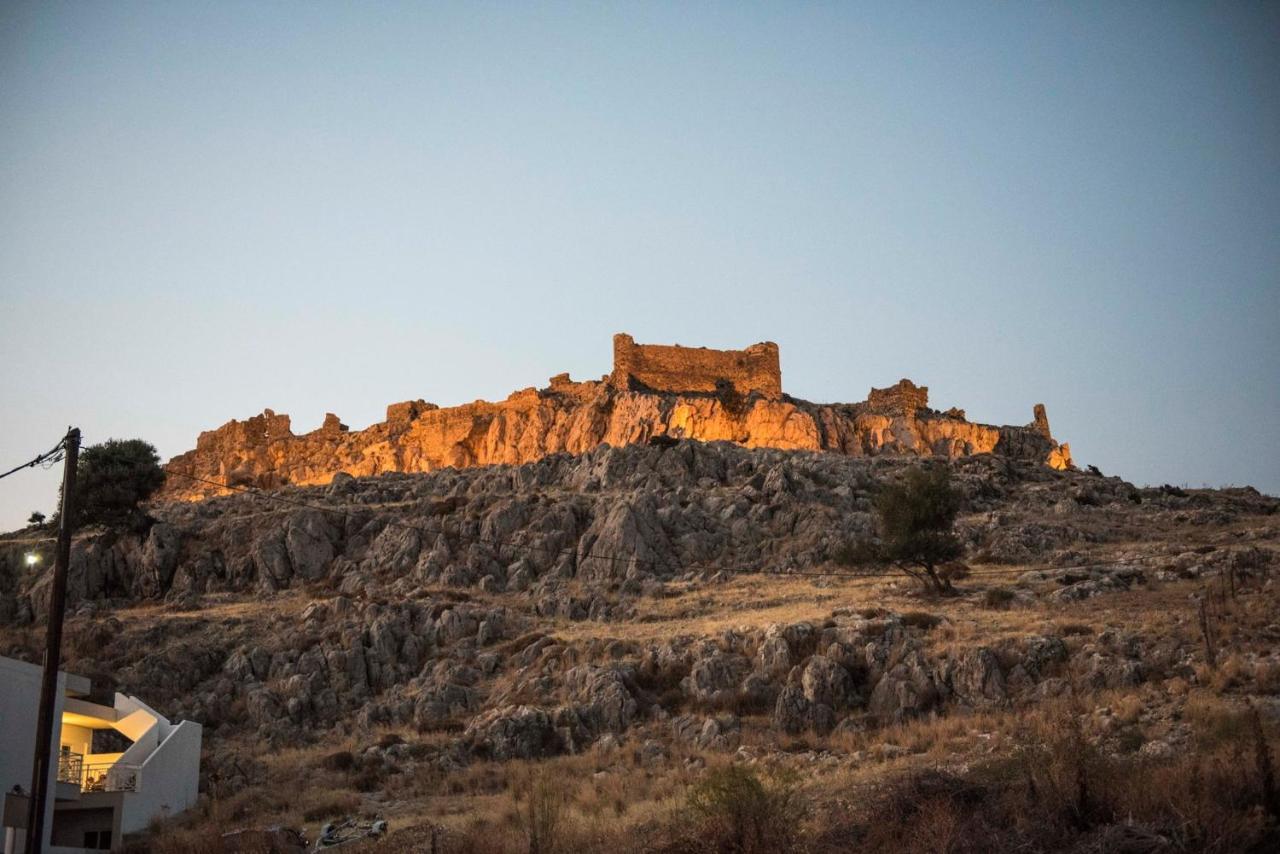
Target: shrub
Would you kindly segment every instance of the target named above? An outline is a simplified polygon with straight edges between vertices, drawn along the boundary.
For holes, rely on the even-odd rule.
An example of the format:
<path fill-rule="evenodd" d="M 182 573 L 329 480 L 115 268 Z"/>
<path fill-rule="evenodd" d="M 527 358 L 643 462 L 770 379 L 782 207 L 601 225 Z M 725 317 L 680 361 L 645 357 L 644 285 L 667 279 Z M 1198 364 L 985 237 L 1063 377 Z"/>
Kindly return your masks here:
<path fill-rule="evenodd" d="M 1190 698 L 1185 707 L 1185 717 L 1192 728 L 1192 732 L 1198 747 L 1204 751 L 1222 744 L 1243 741 L 1249 730 L 1248 716 L 1243 710 L 1225 701 L 1215 699 L 1201 695 Z"/>
<path fill-rule="evenodd" d="M 1256 662 L 1253 667 L 1253 675 L 1256 685 L 1256 693 L 1271 695 L 1280 694 L 1280 663 L 1268 660 Z"/>
<path fill-rule="evenodd" d="M 798 838 L 800 825 L 807 812 L 807 805 L 798 791 L 793 776 L 775 776 L 762 780 L 750 770 L 741 766 L 731 765 L 710 772 L 690 789 L 687 802 L 692 811 L 703 820 L 714 850 L 738 852 L 746 854 L 791 850 Z"/>
<path fill-rule="evenodd" d="M 321 761 L 321 764 L 325 769 L 333 771 L 347 771 L 353 768 L 355 764 L 355 756 L 349 751 L 340 751 L 326 755 Z"/>
<path fill-rule="evenodd" d="M 330 800 L 323 801 L 305 810 L 302 815 L 305 822 L 317 822 L 350 814 L 358 810 L 360 803 L 358 798 L 348 795 L 343 797 L 336 797 Z"/>
<path fill-rule="evenodd" d="M 919 628 L 927 631 L 939 626 L 944 619 L 936 615 L 922 611 L 908 611 L 901 614 L 901 620 L 904 625 L 910 627 Z"/>
<path fill-rule="evenodd" d="M 1017 758 L 1029 790 L 1055 822 L 1082 831 L 1110 818 L 1109 800 L 1105 795 L 1111 783 L 1110 765 L 1105 755 L 1085 736 L 1079 717 L 1079 710 L 1069 705 L 1056 709 L 1041 722 L 1038 732 L 1022 731 Z"/>
<path fill-rule="evenodd" d="M 548 771 L 541 771 L 531 775 L 519 783 L 513 793 L 518 805 L 516 819 L 527 841 L 529 854 L 551 854 L 561 848 L 563 829 L 563 821 L 569 798 L 561 783 Z"/>
<path fill-rule="evenodd" d="M 1262 722 L 1261 716 L 1254 705 L 1250 703 L 1249 710 L 1250 734 L 1253 740 L 1255 769 L 1259 782 L 1262 804 L 1274 818 L 1280 819 L 1280 795 L 1275 778 L 1274 761 Z"/>
<path fill-rule="evenodd" d="M 880 557 L 880 552 L 873 544 L 863 540 L 848 540 L 839 545 L 831 554 L 831 560 L 839 566 L 854 567 L 876 563 Z"/>
<path fill-rule="evenodd" d="M 1141 749 L 1146 741 L 1145 737 L 1140 729 L 1136 727 L 1126 727 L 1119 732 L 1116 736 L 1116 747 L 1122 753 L 1134 753 Z"/>
<path fill-rule="evenodd" d="M 384 781 L 385 775 L 382 769 L 377 764 L 370 764 L 351 776 L 350 784 L 355 790 L 366 793 L 378 790 Z"/>
<path fill-rule="evenodd" d="M 982 602 L 985 607 L 993 609 L 1005 609 L 1013 602 L 1016 597 L 1015 592 L 1009 588 L 1000 587 L 988 589 L 984 592 Z"/>

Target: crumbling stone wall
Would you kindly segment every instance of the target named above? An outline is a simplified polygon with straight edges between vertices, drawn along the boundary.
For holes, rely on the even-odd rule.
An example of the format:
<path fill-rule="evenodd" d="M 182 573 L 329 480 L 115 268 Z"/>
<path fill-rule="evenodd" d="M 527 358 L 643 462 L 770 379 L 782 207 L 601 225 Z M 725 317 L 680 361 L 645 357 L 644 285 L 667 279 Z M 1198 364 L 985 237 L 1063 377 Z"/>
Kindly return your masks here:
<path fill-rule="evenodd" d="M 893 386 L 881 389 L 872 388 L 867 399 L 868 406 L 872 411 L 911 415 L 928 406 L 928 387 L 918 386 L 905 377 Z"/>
<path fill-rule="evenodd" d="M 404 429 L 409 426 L 425 412 L 440 409 L 437 405 L 428 403 L 422 399 L 418 399 L 388 405 L 386 412 L 386 422 L 392 430 Z"/>
<path fill-rule="evenodd" d="M 1073 467 L 1069 447 L 1052 439 L 1043 406 L 1037 406 L 1031 426 L 1001 427 L 968 422 L 962 410 L 928 411 L 928 389 L 904 379 L 888 389 L 873 389 L 865 403 L 823 405 L 782 397 L 777 345 L 759 344 L 742 351 L 718 351 L 701 348 L 638 346 L 628 335 L 615 336 L 616 370 L 602 381 L 575 382 L 566 374 L 555 375 L 546 389 L 526 388 L 497 403 L 479 401 L 445 409 L 419 399 L 389 405 L 386 421 L 352 432 L 332 413 L 317 430 L 300 435 L 292 433 L 289 416 L 271 411 L 200 434 L 196 449 L 172 458 L 159 500 L 195 500 L 246 485 L 270 490 L 288 484 L 328 484 L 338 472 L 360 477 L 392 472 L 425 472 L 447 467 L 529 463 L 557 453 L 580 454 L 602 444 L 621 446 L 660 438 L 734 442 L 750 447 L 830 451 L 855 456 L 900 455 L 950 458 L 985 453 L 1040 461 L 1058 470 Z"/>
<path fill-rule="evenodd" d="M 243 448 L 255 448 L 264 447 L 272 442 L 293 436 L 290 417 L 286 414 L 278 414 L 267 408 L 262 414 L 251 417 L 243 421 L 234 420 L 215 430 L 203 431 L 197 438 L 197 451 L 216 451 L 226 447 Z"/>
<path fill-rule="evenodd" d="M 614 336 L 614 368 L 609 381 L 615 387 L 623 390 L 683 393 L 696 392 L 716 392 L 730 388 L 743 396 L 755 392 L 769 399 L 780 399 L 782 395 L 778 346 L 771 342 L 762 342 L 740 350 L 719 350 L 668 345 L 638 345 L 630 335 L 621 333 Z"/>
<path fill-rule="evenodd" d="M 1033 422 L 1029 427 L 1046 438 L 1052 438 L 1051 432 L 1045 407 L 1041 402 L 1034 405 L 1033 414 Z"/>

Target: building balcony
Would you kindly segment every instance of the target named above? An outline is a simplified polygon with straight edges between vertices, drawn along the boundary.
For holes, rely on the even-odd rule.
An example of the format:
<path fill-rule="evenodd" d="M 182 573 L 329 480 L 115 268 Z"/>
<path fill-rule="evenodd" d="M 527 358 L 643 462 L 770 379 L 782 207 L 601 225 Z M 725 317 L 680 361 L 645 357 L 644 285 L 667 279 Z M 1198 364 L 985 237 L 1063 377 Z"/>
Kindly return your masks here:
<path fill-rule="evenodd" d="M 83 755 L 68 751 L 64 751 L 59 754 L 56 780 L 60 783 L 67 783 L 79 786 L 83 780 Z"/>
<path fill-rule="evenodd" d="M 104 762 L 84 764 L 81 785 L 82 792 L 136 792 L 140 790 L 141 766 L 134 764 L 119 762 Z"/>

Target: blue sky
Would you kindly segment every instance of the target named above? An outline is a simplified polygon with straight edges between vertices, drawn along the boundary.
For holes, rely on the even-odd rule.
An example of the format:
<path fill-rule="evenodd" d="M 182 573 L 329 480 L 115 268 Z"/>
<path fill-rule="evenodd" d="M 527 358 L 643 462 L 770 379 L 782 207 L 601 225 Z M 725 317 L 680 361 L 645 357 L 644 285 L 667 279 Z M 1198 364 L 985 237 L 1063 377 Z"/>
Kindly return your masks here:
<path fill-rule="evenodd" d="M 1280 493 L 1280 157 L 1280 8 L 1274 4 L 766 4 L 3 3 L 0 15 L 0 469 L 50 447 L 71 423 L 90 441 L 141 435 L 168 457 L 192 447 L 198 431 L 272 407 L 308 431 L 331 409 L 356 429 L 382 419 L 386 403 L 420 397 L 445 405 L 500 397 L 567 369 L 578 379 L 609 371 L 612 332 L 629 331 L 640 341 L 735 347 L 766 339 L 780 343 L 785 390 L 816 401 L 854 400 L 905 375 L 931 388 L 931 401 L 989 423 L 1026 423 L 1039 400 L 1078 460 L 1142 483 L 1249 484 Z M 54 504 L 58 472 L 29 472 L 0 481 L 0 530 Z"/>

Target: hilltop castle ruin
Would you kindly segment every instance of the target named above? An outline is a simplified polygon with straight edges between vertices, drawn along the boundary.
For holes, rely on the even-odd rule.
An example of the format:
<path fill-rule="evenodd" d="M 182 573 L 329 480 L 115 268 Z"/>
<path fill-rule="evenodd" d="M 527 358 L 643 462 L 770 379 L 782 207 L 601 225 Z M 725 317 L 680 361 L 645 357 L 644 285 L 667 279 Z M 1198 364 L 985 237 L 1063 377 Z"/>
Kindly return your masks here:
<path fill-rule="evenodd" d="M 614 366 L 608 381 L 616 388 L 622 390 L 679 393 L 712 393 L 732 389 L 743 396 L 755 393 L 769 399 L 780 399 L 782 395 L 778 345 L 771 342 L 758 343 L 741 350 L 719 350 L 668 345 L 638 345 L 630 335 L 620 332 L 613 337 Z"/>
<path fill-rule="evenodd" d="M 834 452 L 852 456 L 933 456 L 949 458 L 986 453 L 1038 460 L 1055 469 L 1072 467 L 1069 446 L 1053 440 L 1042 404 L 1035 405 L 1033 422 L 1025 426 L 996 426 L 969 422 L 960 408 L 939 412 L 928 407 L 928 389 L 905 379 L 885 389 L 872 388 L 865 401 L 846 404 L 816 404 L 786 396 L 782 391 L 779 348 L 767 341 L 737 351 L 636 343 L 630 335 L 618 334 L 613 338 L 614 368 L 600 380 L 574 382 L 567 373 L 552 377 L 547 388 L 526 388 L 497 403 L 479 401 L 446 409 L 419 399 L 388 405 L 386 421 L 351 432 L 336 415 L 329 414 L 320 428 L 302 435 L 292 433 L 289 416 L 271 411 L 200 434 L 195 449 L 171 459 L 160 499 L 191 500 L 227 492 L 227 487 L 326 484 L 339 472 L 360 476 L 391 472 L 423 472 L 445 467 L 528 463 L 557 452 L 581 453 L 603 443 L 618 445 L 651 441 L 658 437 L 732 442 L 746 446 Z"/>

